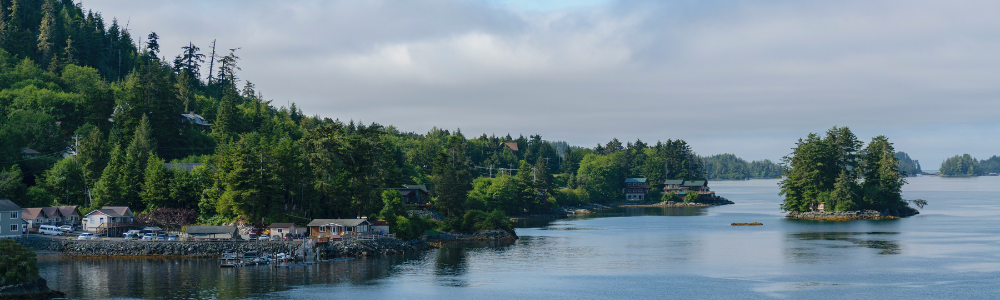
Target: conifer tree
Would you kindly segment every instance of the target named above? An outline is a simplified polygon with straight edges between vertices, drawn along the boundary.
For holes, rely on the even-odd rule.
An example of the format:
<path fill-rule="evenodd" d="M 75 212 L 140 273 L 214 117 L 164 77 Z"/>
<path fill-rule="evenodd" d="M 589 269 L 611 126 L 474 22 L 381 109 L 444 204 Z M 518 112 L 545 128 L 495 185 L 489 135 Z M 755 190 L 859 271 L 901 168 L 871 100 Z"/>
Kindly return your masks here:
<path fill-rule="evenodd" d="M 145 211 L 149 211 L 155 208 L 161 207 L 176 208 L 169 200 L 171 192 L 170 188 L 171 182 L 171 175 L 165 167 L 164 161 L 155 155 L 151 155 L 148 160 L 144 175 L 144 182 L 142 190 L 140 194 L 143 203 L 145 207 Z"/>
<path fill-rule="evenodd" d="M 127 166 L 125 162 L 124 154 L 120 146 L 116 145 L 111 149 L 109 162 L 101 174 L 100 178 L 95 185 L 93 193 L 94 200 L 91 206 L 92 209 L 110 205 L 128 205 L 123 196 L 122 181 L 122 172 Z"/>

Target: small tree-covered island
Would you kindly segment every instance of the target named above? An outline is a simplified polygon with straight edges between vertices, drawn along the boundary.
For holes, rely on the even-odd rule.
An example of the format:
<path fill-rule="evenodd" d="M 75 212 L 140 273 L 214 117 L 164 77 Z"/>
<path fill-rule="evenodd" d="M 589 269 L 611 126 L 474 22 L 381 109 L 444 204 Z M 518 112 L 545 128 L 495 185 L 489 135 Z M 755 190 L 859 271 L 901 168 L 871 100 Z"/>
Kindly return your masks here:
<path fill-rule="evenodd" d="M 901 196 L 901 188 L 906 182 L 907 172 L 900 170 L 893 146 L 884 135 L 875 137 L 866 146 L 846 127 L 833 127 L 827 131 L 825 138 L 812 132 L 804 139 L 799 139 L 791 154 L 782 159 L 786 177 L 779 183 L 781 195 L 785 197 L 780 209 L 790 212 L 786 216 L 790 218 L 828 220 L 883 219 L 906 217 L 918 214 Z M 922 206 L 926 203 L 921 200 L 914 200 L 915 205 Z"/>

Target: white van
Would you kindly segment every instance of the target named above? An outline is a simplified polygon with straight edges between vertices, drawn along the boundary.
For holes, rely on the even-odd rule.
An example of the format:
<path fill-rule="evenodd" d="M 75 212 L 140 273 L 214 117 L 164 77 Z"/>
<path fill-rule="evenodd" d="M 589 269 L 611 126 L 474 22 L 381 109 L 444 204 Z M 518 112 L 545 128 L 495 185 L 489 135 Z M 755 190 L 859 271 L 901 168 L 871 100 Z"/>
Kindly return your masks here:
<path fill-rule="evenodd" d="M 63 231 L 58 228 L 57 226 L 49 225 L 41 225 L 39 229 L 39 232 L 46 235 L 59 235 L 59 236 L 63 235 Z"/>

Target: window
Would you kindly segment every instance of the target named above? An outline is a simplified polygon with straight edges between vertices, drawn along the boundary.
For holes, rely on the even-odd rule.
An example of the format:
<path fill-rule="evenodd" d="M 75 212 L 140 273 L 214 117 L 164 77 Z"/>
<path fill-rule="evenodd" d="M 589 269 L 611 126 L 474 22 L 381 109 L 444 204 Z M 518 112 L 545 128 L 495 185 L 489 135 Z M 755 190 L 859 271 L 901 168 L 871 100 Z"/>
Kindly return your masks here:
<path fill-rule="evenodd" d="M 345 231 L 348 232 L 352 232 L 353 230 L 353 228 L 351 227 L 345 227 Z"/>
<path fill-rule="evenodd" d="M 12 224 L 11 227 L 11 232 L 17 232 L 18 230 L 18 225 L 14 224 Z"/>
<path fill-rule="evenodd" d="M 277 229 L 278 234 L 279 233 L 282 233 L 282 229 Z"/>
<path fill-rule="evenodd" d="M 18 217 L 18 212 L 11 212 L 10 219 L 17 219 Z"/>
<path fill-rule="evenodd" d="M 321 226 L 319 228 L 319 232 L 326 232 L 325 227 Z"/>

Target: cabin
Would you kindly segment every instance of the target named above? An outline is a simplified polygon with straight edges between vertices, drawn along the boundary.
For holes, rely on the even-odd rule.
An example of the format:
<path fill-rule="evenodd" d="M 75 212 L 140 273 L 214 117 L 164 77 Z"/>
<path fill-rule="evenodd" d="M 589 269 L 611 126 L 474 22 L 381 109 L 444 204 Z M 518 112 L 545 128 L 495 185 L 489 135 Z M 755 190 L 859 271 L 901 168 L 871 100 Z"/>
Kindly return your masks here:
<path fill-rule="evenodd" d="M 0 238 L 13 238 L 22 236 L 27 229 L 27 224 L 22 218 L 23 209 L 13 202 L 7 199 L 0 200 Z"/>
<path fill-rule="evenodd" d="M 647 178 L 626 178 L 624 184 L 625 186 L 621 192 L 625 195 L 625 199 L 631 201 L 645 201 L 645 197 L 650 189 L 649 183 Z"/>
<path fill-rule="evenodd" d="M 684 180 L 678 179 L 675 179 L 671 180 L 665 180 L 664 183 L 664 192 L 667 192 L 674 191 L 675 193 L 681 190 L 681 186 L 684 182 Z"/>
<path fill-rule="evenodd" d="M 239 238 L 238 229 L 234 226 L 188 226 L 185 231 L 193 240 L 230 240 Z"/>
<path fill-rule="evenodd" d="M 93 210 L 85 216 L 82 221 L 83 230 L 95 233 L 105 233 L 109 236 L 119 235 L 128 228 L 136 225 L 135 221 L 135 217 L 131 210 L 127 207 L 121 206 L 105 206 L 100 209 Z"/>
<path fill-rule="evenodd" d="M 370 232 L 371 223 L 366 219 L 315 219 L 306 226 L 309 228 L 309 235 L 315 237 L 339 238 L 345 235 L 354 235 L 366 233 Z"/>
<path fill-rule="evenodd" d="M 403 188 L 390 188 L 390 190 L 395 190 L 399 191 L 403 198 L 403 204 L 413 206 L 424 206 L 429 205 L 430 201 L 430 197 L 429 192 L 425 185 L 403 185 Z"/>
<path fill-rule="evenodd" d="M 272 236 L 285 237 L 285 234 L 291 234 L 294 236 L 304 232 L 302 232 L 302 228 L 298 226 L 293 223 L 273 223 L 267 228 Z"/>
<path fill-rule="evenodd" d="M 25 147 L 21 149 L 22 154 L 22 158 L 27 159 L 31 159 L 36 158 L 42 155 L 43 154 L 33 149 Z"/>
<path fill-rule="evenodd" d="M 686 190 L 696 191 L 701 193 L 710 192 L 707 184 L 707 180 L 687 180 L 680 186 Z"/>

